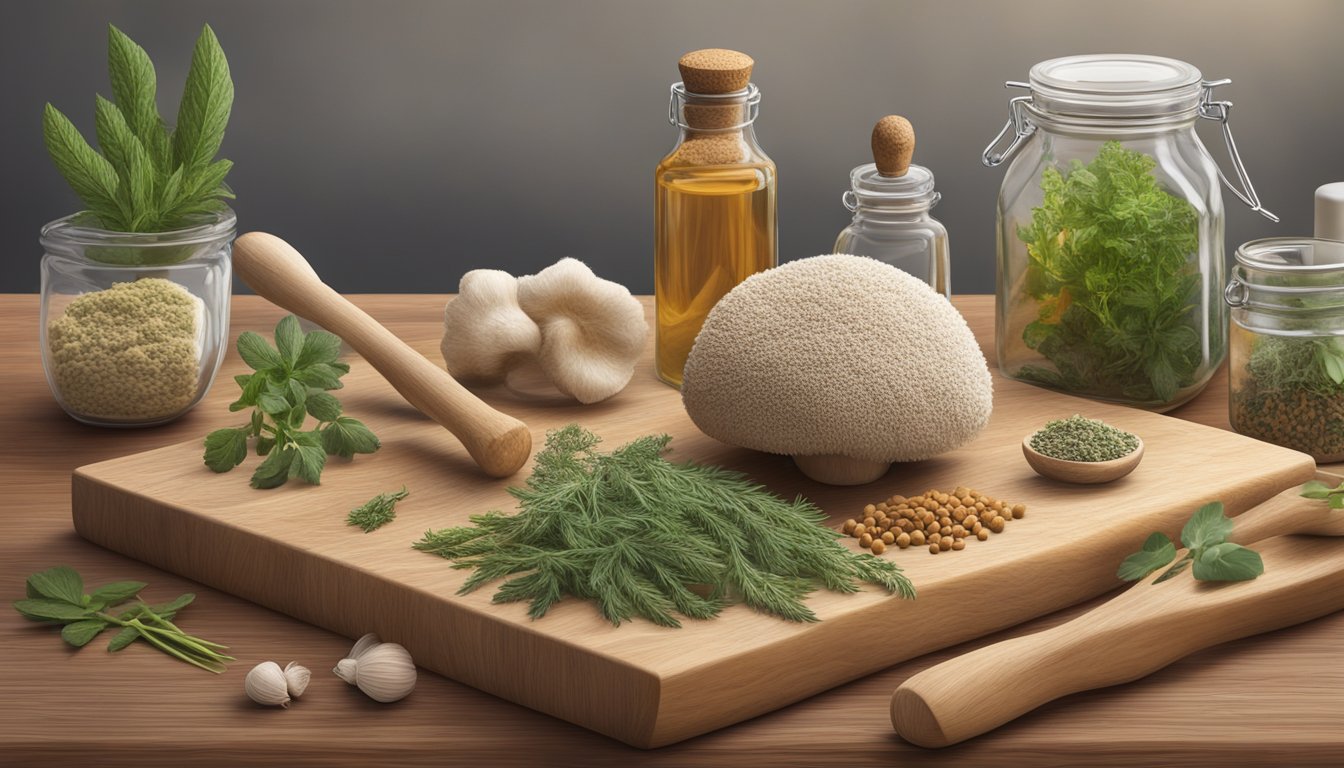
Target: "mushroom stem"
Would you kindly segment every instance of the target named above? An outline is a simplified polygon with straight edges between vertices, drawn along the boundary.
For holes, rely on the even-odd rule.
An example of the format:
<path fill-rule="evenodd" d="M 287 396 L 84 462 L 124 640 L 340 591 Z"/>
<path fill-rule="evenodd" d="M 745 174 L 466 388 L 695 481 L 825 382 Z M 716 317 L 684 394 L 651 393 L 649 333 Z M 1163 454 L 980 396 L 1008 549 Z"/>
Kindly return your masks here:
<path fill-rule="evenodd" d="M 871 461 L 835 454 L 825 455 L 796 455 L 792 457 L 799 469 L 808 477 L 819 482 L 834 485 L 858 485 L 872 482 L 884 476 L 891 466 L 891 462 Z"/>

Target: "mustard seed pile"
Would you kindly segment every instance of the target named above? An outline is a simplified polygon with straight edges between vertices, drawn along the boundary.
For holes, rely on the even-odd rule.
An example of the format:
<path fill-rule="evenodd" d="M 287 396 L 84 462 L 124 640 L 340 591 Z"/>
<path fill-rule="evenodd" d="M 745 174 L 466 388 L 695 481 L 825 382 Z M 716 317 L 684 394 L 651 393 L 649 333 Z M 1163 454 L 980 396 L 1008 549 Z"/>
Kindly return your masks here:
<path fill-rule="evenodd" d="M 146 278 L 81 295 L 70 302 L 63 314 L 48 325 L 49 368 L 60 397 L 73 412 L 101 419 L 133 421 L 172 417 L 193 403 L 199 385 L 198 338 L 203 328 L 203 302 L 184 288 L 166 279 Z"/>
<path fill-rule="evenodd" d="M 997 500 L 966 487 L 958 487 L 950 492 L 929 491 L 922 495 L 908 498 L 898 494 L 880 503 L 865 505 L 862 520 L 852 518 L 845 521 L 842 529 L 844 533 L 859 540 L 860 546 L 870 549 L 876 555 L 882 555 L 890 545 L 903 549 L 912 546 L 927 547 L 931 554 L 963 550 L 968 539 L 986 541 L 991 533 L 1002 533 L 1008 521 L 1025 517 L 1026 505 Z"/>

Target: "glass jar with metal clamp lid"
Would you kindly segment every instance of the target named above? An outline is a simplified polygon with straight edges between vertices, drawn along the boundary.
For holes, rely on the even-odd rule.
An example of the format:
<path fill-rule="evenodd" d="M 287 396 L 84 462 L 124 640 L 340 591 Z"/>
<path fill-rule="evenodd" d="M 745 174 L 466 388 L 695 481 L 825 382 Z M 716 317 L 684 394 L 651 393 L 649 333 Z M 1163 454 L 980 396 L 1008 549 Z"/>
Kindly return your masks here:
<path fill-rule="evenodd" d="M 1248 206 L 1273 221 L 1279 220 L 1262 207 L 1238 153 L 1228 122 L 1232 103 L 1213 99 L 1213 91 L 1228 80 L 1206 81 L 1195 66 L 1172 59 L 1142 55 L 1082 55 L 1050 60 L 1033 66 L 1027 83 L 1006 83 L 1029 92 L 1010 101 L 1010 119 L 981 157 L 990 168 L 1009 161 L 998 200 L 996 343 L 1000 370 L 1012 377 L 1075 394 L 1164 412 L 1197 395 L 1226 355 L 1228 315 L 1222 295 L 1224 218 L 1220 181 Z M 1240 188 L 1228 181 L 1194 131 L 1198 118 L 1219 121 Z"/>

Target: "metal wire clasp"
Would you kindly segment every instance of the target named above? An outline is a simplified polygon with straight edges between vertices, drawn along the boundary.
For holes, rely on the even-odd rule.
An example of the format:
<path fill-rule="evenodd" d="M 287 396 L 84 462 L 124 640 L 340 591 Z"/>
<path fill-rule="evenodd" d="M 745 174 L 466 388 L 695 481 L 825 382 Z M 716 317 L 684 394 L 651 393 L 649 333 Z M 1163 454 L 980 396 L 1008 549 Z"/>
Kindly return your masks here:
<path fill-rule="evenodd" d="M 1217 121 L 1221 124 L 1227 150 L 1242 189 L 1233 186 L 1220 167 L 1216 166 L 1222 183 L 1245 204 L 1271 221 L 1280 222 L 1279 217 L 1264 208 L 1246 170 L 1237 148 L 1230 128 L 1229 119 L 1233 103 L 1225 100 L 1217 101 L 1213 100 L 1213 88 L 1231 83 L 1230 78 L 1211 81 L 1206 80 L 1201 83 L 1203 89 L 1198 110 L 1199 117 Z"/>
<path fill-rule="evenodd" d="M 1031 94 L 1010 98 L 1010 117 L 1003 128 L 982 153 L 982 163 L 988 167 L 995 167 L 1003 163 L 1018 151 L 1024 141 L 1034 133 L 1035 127 L 1026 118 L 1025 107 L 1032 99 Z M 994 151 L 998 144 L 1006 137 L 1010 130 L 1014 132 L 1014 138 L 1004 151 L 1000 153 Z M 1030 90 L 1029 83 L 1014 81 L 1005 81 L 1005 88 L 1018 88 Z"/>

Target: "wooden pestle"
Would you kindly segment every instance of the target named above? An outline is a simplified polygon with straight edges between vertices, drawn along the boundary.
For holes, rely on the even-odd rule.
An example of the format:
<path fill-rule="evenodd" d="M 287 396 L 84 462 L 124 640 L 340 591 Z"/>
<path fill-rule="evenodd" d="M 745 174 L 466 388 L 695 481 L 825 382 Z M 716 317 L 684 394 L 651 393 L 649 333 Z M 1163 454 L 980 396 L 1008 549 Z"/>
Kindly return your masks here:
<path fill-rule="evenodd" d="M 452 376 L 407 345 L 378 322 L 321 281 L 304 257 L 284 240 L 263 232 L 252 232 L 237 238 L 233 248 L 232 264 L 241 278 L 258 294 L 285 309 L 310 320 L 335 333 L 373 365 L 410 404 L 449 430 L 460 440 L 476 463 L 492 477 L 507 477 L 518 471 L 531 455 L 531 435 L 525 423 L 495 410 L 456 381 Z"/>
<path fill-rule="evenodd" d="M 1153 583 L 1168 567 L 1163 567 L 1110 601 L 1062 625 L 981 648 L 939 664 L 907 679 L 892 695 L 890 710 L 893 727 L 906 740 L 924 747 L 947 747 L 991 730 L 1067 694 L 1138 680 L 1202 648 L 1307 621 L 1344 608 L 1344 562 L 1339 559 L 1339 547 L 1329 542 L 1283 538 L 1282 534 L 1307 533 L 1329 536 L 1344 535 L 1344 512 L 1330 510 L 1323 501 L 1303 499 L 1293 488 L 1236 517 L 1230 540 L 1244 545 L 1277 536 L 1258 548 L 1265 563 L 1265 573 L 1251 581 L 1222 584 L 1195 581 L 1188 571 L 1159 585 Z"/>

